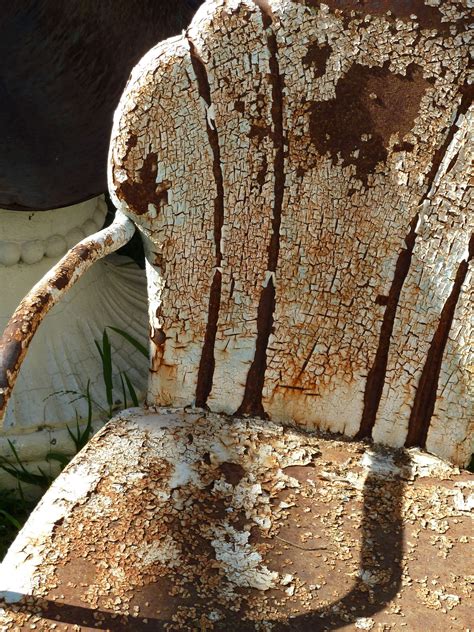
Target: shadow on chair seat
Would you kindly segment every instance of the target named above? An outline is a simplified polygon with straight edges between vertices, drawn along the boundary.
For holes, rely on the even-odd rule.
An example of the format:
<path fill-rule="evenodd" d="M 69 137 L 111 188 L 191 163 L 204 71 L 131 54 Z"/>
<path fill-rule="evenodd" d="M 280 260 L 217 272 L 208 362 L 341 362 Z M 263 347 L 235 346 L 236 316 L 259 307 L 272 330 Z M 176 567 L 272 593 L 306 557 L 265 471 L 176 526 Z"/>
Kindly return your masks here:
<path fill-rule="evenodd" d="M 0 621 L 3 630 L 50 629 L 109 630 L 303 630 L 368 629 L 407 624 L 409 630 L 462 629 L 469 624 L 464 589 L 459 578 L 467 574 L 467 506 L 462 492 L 466 476 L 436 458 L 416 452 L 376 451 L 366 445 L 317 436 L 254 419 L 233 419 L 209 413 L 161 409 L 147 414 L 128 411 L 108 424 L 74 460 L 51 487 L 12 547 L 0 570 L 1 589 L 6 600 Z M 444 566 L 449 554 L 449 574 Z"/>

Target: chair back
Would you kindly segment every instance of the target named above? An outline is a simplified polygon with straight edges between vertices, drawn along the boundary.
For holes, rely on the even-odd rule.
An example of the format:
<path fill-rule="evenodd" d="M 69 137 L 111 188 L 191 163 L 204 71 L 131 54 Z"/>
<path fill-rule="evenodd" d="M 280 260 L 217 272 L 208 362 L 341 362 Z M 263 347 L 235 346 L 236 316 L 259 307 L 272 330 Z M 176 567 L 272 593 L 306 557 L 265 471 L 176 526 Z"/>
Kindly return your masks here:
<path fill-rule="evenodd" d="M 153 48 L 135 68 L 116 114 L 110 157 L 109 185 L 118 204 L 135 221 L 145 241 L 150 307 L 151 361 L 149 403 L 205 406 L 219 412 L 267 416 L 274 420 L 376 439 L 394 445 L 423 445 L 443 456 L 459 458 L 467 431 L 468 345 L 459 328 L 468 325 L 469 221 L 467 210 L 468 63 L 467 16 L 453 14 L 454 2 L 426 8 L 417 17 L 404 10 L 406 3 L 389 3 L 393 12 L 373 8 L 339 10 L 334 2 L 307 4 L 285 1 L 216 0 L 202 6 L 188 31 Z"/>

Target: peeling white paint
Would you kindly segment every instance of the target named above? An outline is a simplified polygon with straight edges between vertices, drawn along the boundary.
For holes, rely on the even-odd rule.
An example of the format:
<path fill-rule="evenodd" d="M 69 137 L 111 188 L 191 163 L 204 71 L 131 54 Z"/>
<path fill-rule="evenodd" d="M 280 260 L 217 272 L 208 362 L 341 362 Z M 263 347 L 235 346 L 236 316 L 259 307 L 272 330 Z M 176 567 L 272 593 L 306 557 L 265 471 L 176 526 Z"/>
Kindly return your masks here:
<path fill-rule="evenodd" d="M 250 532 L 239 532 L 229 525 L 224 526 L 213 530 L 216 537 L 211 543 L 215 550 L 217 559 L 223 564 L 226 575 L 236 586 L 253 588 L 264 591 L 274 587 L 278 577 L 278 573 L 270 571 L 262 562 L 262 556 L 248 544 Z"/>

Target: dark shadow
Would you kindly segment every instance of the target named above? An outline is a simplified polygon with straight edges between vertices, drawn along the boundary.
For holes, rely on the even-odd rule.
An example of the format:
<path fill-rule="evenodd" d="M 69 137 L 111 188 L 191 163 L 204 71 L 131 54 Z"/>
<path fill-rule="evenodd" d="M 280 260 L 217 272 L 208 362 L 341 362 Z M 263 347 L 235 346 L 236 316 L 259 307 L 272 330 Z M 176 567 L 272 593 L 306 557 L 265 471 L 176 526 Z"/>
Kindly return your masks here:
<path fill-rule="evenodd" d="M 352 589 L 344 597 L 325 607 L 280 623 L 274 623 L 272 631 L 290 630 L 296 632 L 324 632 L 338 629 L 354 622 L 361 617 L 369 617 L 382 610 L 398 594 L 401 584 L 404 528 L 402 518 L 402 508 L 405 484 L 411 473 L 410 461 L 406 453 L 400 453 L 397 466 L 403 469 L 403 478 L 396 476 L 391 478 L 375 469 L 369 472 L 363 488 L 364 501 L 363 510 L 360 575 Z M 30 598 L 33 603 L 21 603 L 21 611 L 35 615 L 41 609 L 43 617 L 57 624 L 75 624 L 87 629 L 108 630 L 112 632 L 140 632 L 144 630 L 157 631 L 166 630 L 171 622 L 154 618 L 123 616 L 102 610 L 78 606 L 45 599 Z M 213 631 L 255 632 L 255 622 L 239 622 L 235 620 L 214 624 Z M 384 580 L 370 586 L 370 578 L 375 574 L 384 576 Z M 207 630 L 206 625 L 198 619 L 194 623 L 198 630 Z M 386 515 L 381 513 L 382 506 L 387 509 Z M 2 604 L 6 611 L 10 608 L 9 604 Z M 381 502 L 382 489 L 384 493 Z"/>
<path fill-rule="evenodd" d="M 405 478 L 395 477 L 388 482 L 386 475 L 382 475 L 376 471 L 370 471 L 365 482 L 363 493 L 364 497 L 360 569 L 360 574 L 365 573 L 369 578 L 374 574 L 382 574 L 385 570 L 386 578 L 384 582 L 369 586 L 362 578 L 358 578 L 353 588 L 347 595 L 322 609 L 298 616 L 284 624 L 276 627 L 275 631 L 284 629 L 301 632 L 324 632 L 338 629 L 356 621 L 359 617 L 369 617 L 382 610 L 397 594 L 401 586 L 404 530 L 402 514 L 402 510 L 406 480 L 410 476 L 411 468 L 408 453 L 400 453 L 399 466 L 403 468 Z M 380 511 L 381 504 L 380 493 L 382 486 L 385 492 L 390 491 L 390 499 L 383 499 L 390 504 L 389 515 L 381 516 Z"/>

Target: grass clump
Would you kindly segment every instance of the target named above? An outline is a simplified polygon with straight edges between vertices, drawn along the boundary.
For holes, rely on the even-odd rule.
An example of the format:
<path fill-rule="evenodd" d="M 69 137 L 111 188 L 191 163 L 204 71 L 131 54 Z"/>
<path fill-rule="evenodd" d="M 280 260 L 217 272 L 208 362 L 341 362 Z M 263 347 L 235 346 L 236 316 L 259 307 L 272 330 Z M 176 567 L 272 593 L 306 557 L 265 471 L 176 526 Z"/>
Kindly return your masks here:
<path fill-rule="evenodd" d="M 100 410 L 105 422 L 117 412 L 131 405 L 138 406 L 139 400 L 135 388 L 126 372 L 119 372 L 121 388 L 121 398 L 114 398 L 114 387 L 112 353 L 112 346 L 105 327 L 101 341 L 94 341 L 101 359 L 103 380 L 107 410 L 92 400 L 90 389 L 90 380 L 88 380 L 85 393 L 74 391 L 61 391 L 51 395 L 68 394 L 75 396 L 71 403 L 83 398 L 87 404 L 87 415 L 85 420 L 81 420 L 75 410 L 76 422 L 75 427 L 65 426 L 74 447 L 72 455 L 62 451 L 49 451 L 45 456 L 45 461 L 58 463 L 60 472 L 87 443 L 93 434 L 93 419 L 95 410 Z M 48 489 L 55 477 L 39 466 L 33 471 L 26 466 L 12 441 L 8 440 L 11 458 L 0 457 L 0 467 L 15 479 L 18 488 L 11 490 L 0 489 L 0 561 L 4 557 L 10 545 L 38 502 L 25 498 L 23 484 L 32 485 L 40 489 L 41 495 Z M 107 327 L 121 336 L 144 356 L 148 358 L 148 350 L 132 336 L 123 330 L 113 327 Z"/>

